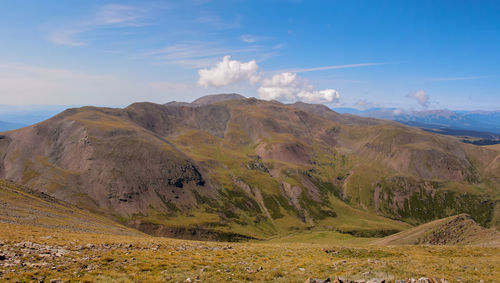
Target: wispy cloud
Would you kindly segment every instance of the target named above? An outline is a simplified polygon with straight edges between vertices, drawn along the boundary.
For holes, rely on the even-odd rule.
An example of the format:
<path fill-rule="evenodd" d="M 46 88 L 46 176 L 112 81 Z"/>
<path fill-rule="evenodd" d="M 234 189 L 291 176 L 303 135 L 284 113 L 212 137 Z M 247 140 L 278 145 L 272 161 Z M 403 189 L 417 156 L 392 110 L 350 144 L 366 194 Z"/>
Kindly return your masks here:
<path fill-rule="evenodd" d="M 239 38 L 242 42 L 249 43 L 254 43 L 266 40 L 270 39 L 269 38 L 269 37 L 244 34 L 245 35 L 241 35 Z"/>
<path fill-rule="evenodd" d="M 163 103 L 180 95 L 190 97 L 201 94 L 194 85 L 177 82 L 159 81 L 152 82 L 136 77 L 119 76 L 114 74 L 98 74 L 77 70 L 30 65 L 15 63 L 0 63 L 0 101 L 4 104 L 14 105 L 31 104 L 88 105 L 124 105 L 138 101 L 150 101 Z"/>
<path fill-rule="evenodd" d="M 74 29 L 68 28 L 66 29 L 61 29 L 52 31 L 47 37 L 48 40 L 58 45 L 63 45 L 76 47 L 79 46 L 83 46 L 87 44 L 84 41 L 76 39 L 75 36 L 80 33 L 84 31 L 80 28 L 78 29 Z"/>
<path fill-rule="evenodd" d="M 459 77 L 446 77 L 434 78 L 430 78 L 427 80 L 434 81 L 460 81 L 475 80 L 479 79 L 495 77 L 490 75 L 488 76 L 477 76 Z"/>
<path fill-rule="evenodd" d="M 148 83 L 156 92 L 165 93 L 181 93 L 192 92 L 196 90 L 196 86 L 195 85 L 182 83 L 165 81 L 157 81 L 153 82 Z"/>
<path fill-rule="evenodd" d="M 210 25 L 218 29 L 231 29 L 238 28 L 241 26 L 240 21 L 240 17 L 235 17 L 234 19 L 228 20 L 214 14 L 205 14 L 195 19 L 195 22 L 198 23 L 206 25 Z"/>
<path fill-rule="evenodd" d="M 101 6 L 95 14 L 87 19 L 67 24 L 59 25 L 62 27 L 53 28 L 48 32 L 47 39 L 58 45 L 75 46 L 83 46 L 88 43 L 78 37 L 80 34 L 103 28 L 112 28 L 135 27 L 146 25 L 145 19 L 146 13 L 145 9 L 132 6 L 116 4 L 111 4 L 107 5 Z"/>
<path fill-rule="evenodd" d="M 187 43 L 182 43 L 171 45 L 161 49 L 150 51 L 146 55 L 154 59 L 154 65 L 169 64 L 179 65 L 191 68 L 201 68 L 210 66 L 221 59 L 220 58 L 228 54 L 236 54 L 255 53 L 261 50 L 261 46 L 252 46 L 231 48 L 225 47 L 221 47 L 215 43 L 193 42 L 185 42 Z"/>
<path fill-rule="evenodd" d="M 0 64 L 0 100 L 7 104 L 34 103 L 32 104 L 61 103 L 71 104 L 76 102 L 81 103 L 90 103 L 86 99 L 90 100 L 97 94 L 102 95 L 112 89 L 116 90 L 122 83 L 117 80 L 114 76 L 104 75 L 97 75 L 66 69 L 51 68 L 19 64 Z M 19 97 L 23 97 L 20 101 Z"/>
<path fill-rule="evenodd" d="M 338 69 L 353 68 L 364 67 L 380 65 L 389 64 L 387 63 L 360 63 L 358 64 L 337 65 L 334 65 L 326 66 L 307 68 L 300 68 L 283 70 L 275 71 L 278 72 L 287 72 L 298 73 L 309 72 L 318 71 L 329 70 Z"/>

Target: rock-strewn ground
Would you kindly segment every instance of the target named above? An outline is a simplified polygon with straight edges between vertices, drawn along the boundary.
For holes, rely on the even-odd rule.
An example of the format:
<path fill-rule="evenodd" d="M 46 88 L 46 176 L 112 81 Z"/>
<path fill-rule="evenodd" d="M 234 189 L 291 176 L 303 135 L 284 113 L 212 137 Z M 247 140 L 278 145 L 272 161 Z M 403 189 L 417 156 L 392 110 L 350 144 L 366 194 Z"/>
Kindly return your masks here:
<path fill-rule="evenodd" d="M 146 236 L 129 236 L 78 232 L 40 227 L 30 227 L 12 224 L 0 224 L 0 281 L 24 281 L 65 282 L 69 281 L 172 282 L 303 282 L 307 278 L 343 278 L 358 282 L 380 279 L 393 281 L 414 278 L 444 278 L 451 282 L 500 282 L 500 272 L 497 265 L 500 260 L 500 249 L 491 247 L 449 246 L 398 246 L 386 247 L 367 245 L 367 240 L 333 240 L 329 243 L 316 244 L 307 242 L 295 243 L 284 240 L 279 243 L 220 243 L 179 240 Z"/>

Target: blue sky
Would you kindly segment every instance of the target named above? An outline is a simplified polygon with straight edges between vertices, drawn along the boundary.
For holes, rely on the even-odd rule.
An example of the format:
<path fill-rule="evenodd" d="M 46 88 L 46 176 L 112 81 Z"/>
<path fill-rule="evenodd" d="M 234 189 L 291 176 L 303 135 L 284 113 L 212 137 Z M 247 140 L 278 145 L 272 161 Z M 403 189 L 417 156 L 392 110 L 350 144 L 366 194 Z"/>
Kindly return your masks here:
<path fill-rule="evenodd" d="M 288 102 L 299 100 L 339 107 L 395 107 L 409 109 L 465 109 L 500 110 L 500 1 L 291 1 L 281 0 L 259 1 L 212 1 L 204 0 L 170 1 L 19 1 L 0 1 L 0 104 L 104 105 L 124 106 L 137 101 L 167 102 L 172 100 L 190 101 L 204 94 L 236 91 L 245 95 Z"/>

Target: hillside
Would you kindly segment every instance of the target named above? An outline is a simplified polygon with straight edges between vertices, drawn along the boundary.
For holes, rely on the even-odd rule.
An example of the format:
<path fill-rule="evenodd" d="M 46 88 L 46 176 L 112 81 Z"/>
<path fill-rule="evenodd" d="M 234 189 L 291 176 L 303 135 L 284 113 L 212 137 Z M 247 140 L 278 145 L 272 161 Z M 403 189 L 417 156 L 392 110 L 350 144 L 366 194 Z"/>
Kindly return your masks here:
<path fill-rule="evenodd" d="M 393 235 L 388 236 L 373 243 L 380 245 L 417 245 L 421 244 L 440 245 L 470 245 L 493 246 L 500 246 L 500 233 L 492 229 L 487 229 L 480 226 L 467 214 L 461 214 L 459 215 L 433 221 L 404 231 Z"/>
<path fill-rule="evenodd" d="M 271 243 L 223 243 L 191 241 L 147 236 L 129 236 L 110 234 L 100 234 L 0 223 L 0 281 L 5 282 L 56 282 L 60 280 L 64 282 L 190 282 L 303 282 L 308 278 L 333 278 L 337 276 L 361 282 L 380 282 L 384 279 L 388 282 L 404 279 L 425 277 L 446 279 L 450 282 L 498 282 L 500 271 L 495 264 L 500 260 L 499 248 L 490 247 L 464 246 L 380 246 L 350 243 L 352 237 L 343 236 L 346 240 L 339 239 L 324 243 L 309 244 L 305 239 L 295 242 L 283 241 Z M 349 246 L 344 245 L 346 241 L 350 242 Z"/>
<path fill-rule="evenodd" d="M 103 210 L 108 217 L 151 234 L 187 238 L 232 240 L 269 237 L 306 229 L 335 230 L 356 235 L 387 235 L 417 224 L 459 213 L 469 213 L 483 226 L 491 225 L 497 219 L 499 172 L 494 159 L 500 154 L 497 150 L 461 143 L 455 139 L 422 131 L 393 122 L 337 114 L 324 106 L 299 103 L 290 105 L 232 95 L 203 97 L 192 103 L 170 103 L 163 105 L 148 103 L 135 103 L 123 109 L 88 107 L 70 109 L 44 122 L 18 130 L 3 133 L 0 142 L 0 177 L 86 208 Z"/>
<path fill-rule="evenodd" d="M 41 229 L 45 229 L 64 230 L 70 232 L 78 232 L 138 236 L 142 235 L 142 233 L 118 224 L 110 219 L 56 199 L 45 194 L 29 190 L 12 183 L 0 180 L 0 223 L 16 226 L 24 226 L 34 230 Z"/>

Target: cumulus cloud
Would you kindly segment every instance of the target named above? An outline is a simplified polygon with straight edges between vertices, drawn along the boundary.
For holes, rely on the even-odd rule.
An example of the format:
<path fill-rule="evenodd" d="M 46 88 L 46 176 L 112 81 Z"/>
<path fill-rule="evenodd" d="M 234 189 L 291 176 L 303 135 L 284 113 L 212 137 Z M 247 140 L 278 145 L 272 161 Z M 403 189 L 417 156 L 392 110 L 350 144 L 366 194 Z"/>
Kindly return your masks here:
<path fill-rule="evenodd" d="M 277 73 L 270 77 L 266 77 L 262 78 L 262 73 L 258 73 L 258 66 L 255 60 L 244 62 L 230 59 L 230 56 L 226 56 L 213 67 L 198 70 L 199 78 L 197 84 L 203 87 L 220 87 L 246 81 L 252 84 L 259 83 L 258 93 L 260 98 L 266 100 L 277 100 L 285 102 L 289 102 L 302 101 L 312 103 L 338 103 L 340 98 L 339 92 L 333 89 L 316 90 L 314 86 L 307 81 L 298 77 L 296 73 L 288 72 Z"/>
<path fill-rule="evenodd" d="M 305 81 L 299 79 L 295 73 L 286 72 L 273 75 L 273 77 L 262 80 L 261 85 L 258 90 L 259 97 L 266 100 L 278 100 L 288 102 L 298 101 L 297 100 L 314 103 L 337 103 L 340 97 L 339 93 L 334 89 L 314 90 L 314 87 Z"/>
<path fill-rule="evenodd" d="M 215 67 L 198 70 L 199 78 L 198 85 L 205 87 L 220 87 L 240 82 L 248 79 L 252 84 L 259 80 L 257 72 L 258 70 L 258 66 L 255 60 L 253 60 L 246 62 L 242 62 L 235 60 L 230 60 L 230 55 L 224 57 L 222 61 L 218 62 Z"/>
<path fill-rule="evenodd" d="M 267 100 L 279 100 L 292 101 L 295 99 L 295 95 L 300 91 L 299 83 L 297 79 L 296 74 L 287 72 L 283 73 L 277 74 L 271 77 L 263 80 L 260 87 L 258 91 L 260 98 Z"/>
<path fill-rule="evenodd" d="M 418 90 L 414 92 L 412 92 L 406 96 L 409 98 L 415 99 L 423 108 L 427 108 L 429 103 L 429 97 L 425 92 L 424 90 Z"/>
<path fill-rule="evenodd" d="M 325 90 L 315 91 L 306 91 L 304 90 L 298 93 L 297 96 L 301 100 L 308 102 L 315 103 L 338 103 L 340 98 L 340 96 L 339 92 L 333 89 L 323 89 Z"/>

